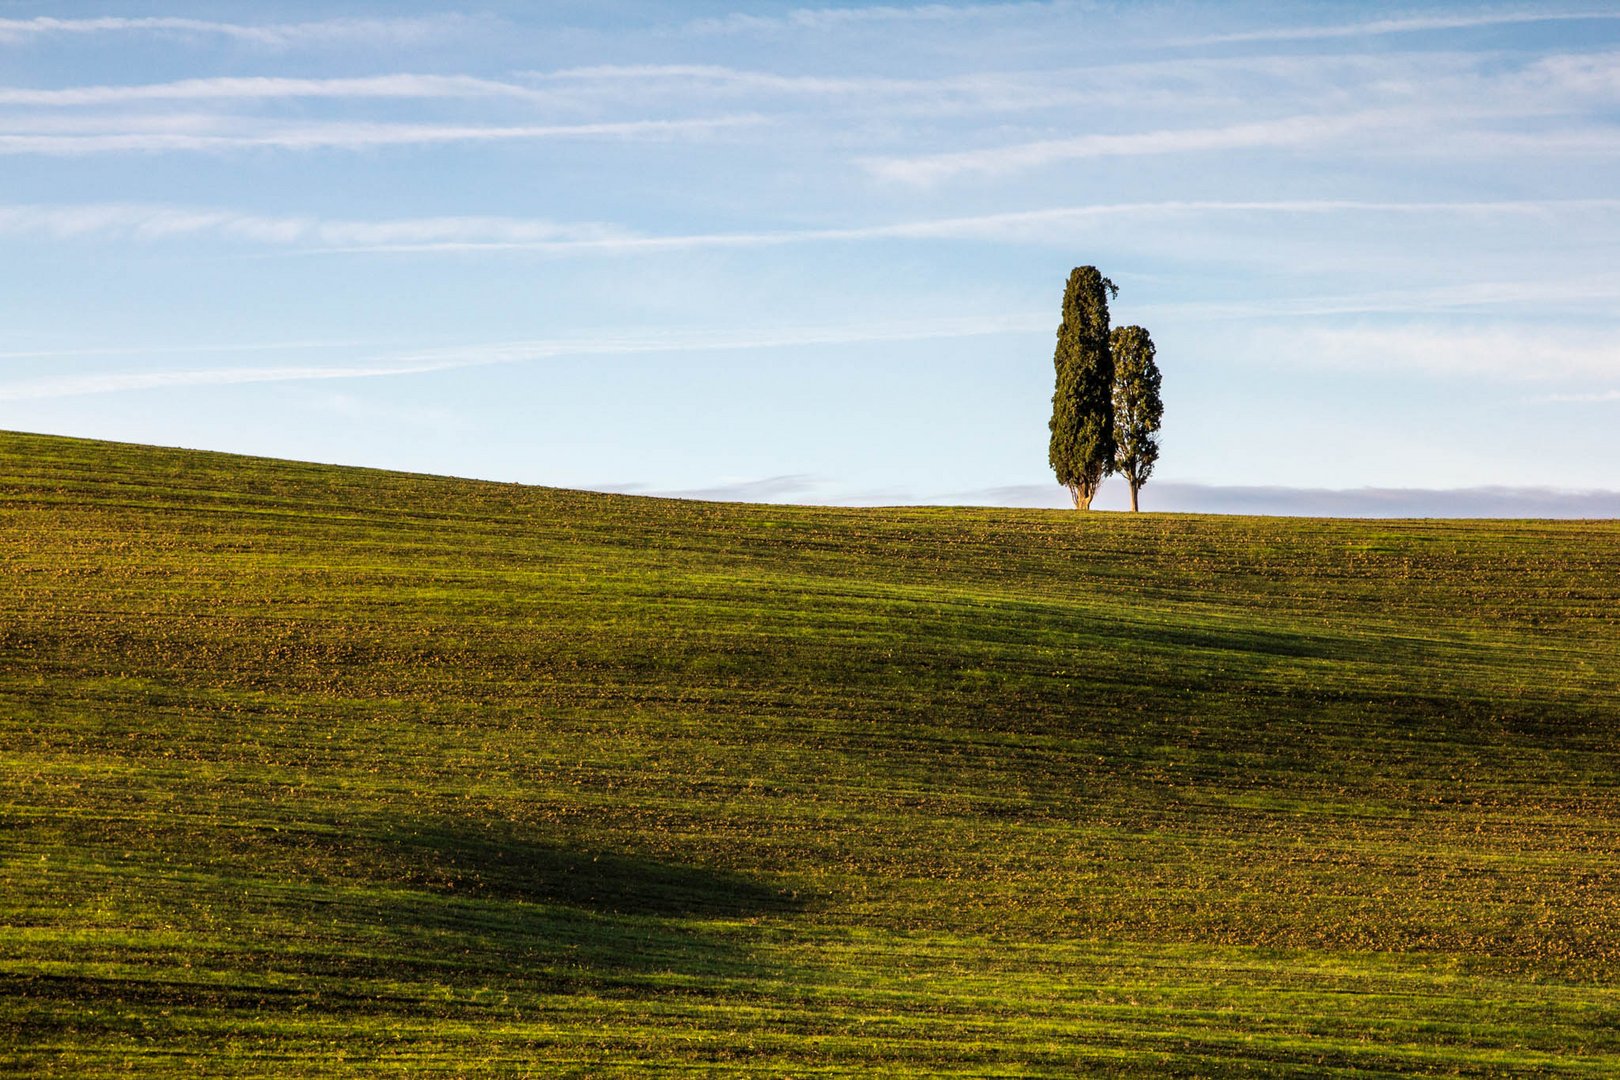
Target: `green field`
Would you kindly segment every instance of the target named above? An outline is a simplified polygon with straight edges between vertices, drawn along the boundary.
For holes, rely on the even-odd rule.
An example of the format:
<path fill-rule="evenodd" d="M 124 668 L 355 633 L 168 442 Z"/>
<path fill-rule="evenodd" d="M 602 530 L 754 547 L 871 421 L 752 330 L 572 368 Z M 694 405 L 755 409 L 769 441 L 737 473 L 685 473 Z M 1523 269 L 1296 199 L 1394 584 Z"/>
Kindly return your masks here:
<path fill-rule="evenodd" d="M 1620 1076 L 1620 523 L 1303 520 L 935 508 L 835 509 L 679 502 L 0 433 L 0 1069 L 34 1074 L 561 1074 L 1378 1076 Z"/>

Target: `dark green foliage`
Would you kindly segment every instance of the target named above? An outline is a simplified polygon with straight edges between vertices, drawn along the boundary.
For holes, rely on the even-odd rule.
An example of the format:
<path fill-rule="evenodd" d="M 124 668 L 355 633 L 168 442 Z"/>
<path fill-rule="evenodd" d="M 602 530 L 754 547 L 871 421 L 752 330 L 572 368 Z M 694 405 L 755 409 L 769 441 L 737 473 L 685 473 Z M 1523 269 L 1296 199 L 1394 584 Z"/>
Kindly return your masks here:
<path fill-rule="evenodd" d="M 1157 434 L 1161 425 L 1163 409 L 1160 393 L 1161 377 L 1155 361 L 1155 348 L 1148 331 L 1138 325 L 1115 328 L 1110 335 L 1115 367 L 1113 395 L 1115 450 L 1114 470 L 1125 477 L 1130 487 L 1132 511 L 1138 510 L 1138 491 L 1151 474 L 1159 453 Z"/>
<path fill-rule="evenodd" d="M 1050 431 L 1049 461 L 1060 484 L 1069 489 L 1077 508 L 1088 508 L 1100 484 L 1112 469 L 1115 451 L 1112 406 L 1114 364 L 1110 346 L 1108 299 L 1118 288 L 1092 265 L 1074 268 L 1066 284 L 1054 358 L 1056 376 Z"/>
<path fill-rule="evenodd" d="M 693 504 L 0 433 L 0 1074 L 29 1076 L 504 1075 L 1487 1077 L 1620 1076 L 1620 523 L 1370 522 L 917 508 L 870 510 Z"/>

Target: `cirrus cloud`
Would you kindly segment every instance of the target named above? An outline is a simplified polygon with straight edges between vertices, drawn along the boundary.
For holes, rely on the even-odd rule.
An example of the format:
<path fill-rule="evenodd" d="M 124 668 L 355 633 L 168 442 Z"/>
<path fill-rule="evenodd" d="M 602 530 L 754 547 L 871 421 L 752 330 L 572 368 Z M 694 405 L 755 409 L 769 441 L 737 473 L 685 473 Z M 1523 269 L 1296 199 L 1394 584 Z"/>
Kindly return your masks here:
<path fill-rule="evenodd" d="M 120 34 L 159 35 L 186 38 L 214 38 L 279 49 L 301 46 L 344 44 L 394 45 L 431 40 L 469 25 L 473 20 L 458 14 L 440 14 L 427 16 L 384 18 L 339 18 L 288 23 L 246 23 L 172 16 L 63 18 L 48 16 L 25 18 L 0 18 L 0 44 L 18 44 L 45 37 Z"/>

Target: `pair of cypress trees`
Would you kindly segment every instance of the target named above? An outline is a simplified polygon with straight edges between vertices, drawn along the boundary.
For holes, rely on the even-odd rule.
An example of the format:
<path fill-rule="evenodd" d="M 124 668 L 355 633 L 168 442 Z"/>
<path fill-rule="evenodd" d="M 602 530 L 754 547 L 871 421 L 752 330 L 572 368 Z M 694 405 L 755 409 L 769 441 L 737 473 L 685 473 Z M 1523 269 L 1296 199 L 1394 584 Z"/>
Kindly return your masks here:
<path fill-rule="evenodd" d="M 1104 477 L 1116 472 L 1126 477 L 1130 487 L 1132 511 L 1138 510 L 1138 492 L 1151 473 L 1158 456 L 1157 434 L 1162 420 L 1161 379 L 1150 334 L 1139 325 L 1110 329 L 1108 302 L 1119 290 L 1092 265 L 1072 270 L 1066 286 L 1055 355 L 1056 385 L 1053 397 L 1049 459 L 1059 482 L 1071 492 L 1076 509 L 1088 509 Z"/>

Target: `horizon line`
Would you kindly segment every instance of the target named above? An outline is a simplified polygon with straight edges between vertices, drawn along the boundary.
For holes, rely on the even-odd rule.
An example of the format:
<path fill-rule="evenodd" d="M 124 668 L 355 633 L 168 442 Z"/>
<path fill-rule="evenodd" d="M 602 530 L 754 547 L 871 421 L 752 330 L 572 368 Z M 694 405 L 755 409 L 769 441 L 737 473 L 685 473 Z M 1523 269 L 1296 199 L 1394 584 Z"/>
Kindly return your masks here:
<path fill-rule="evenodd" d="M 1559 521 L 1620 521 L 1620 489 L 1513 485 L 1481 485 L 1417 488 L 1373 485 L 1339 488 L 1273 484 L 1218 484 L 1170 479 L 1143 484 L 1144 494 L 1171 495 L 1171 505 L 1161 509 L 1149 505 L 1140 513 L 1200 516 L 1321 518 L 1338 520 Z M 786 474 L 693 488 L 668 488 L 640 482 L 549 483 L 422 471 L 381 465 L 272 456 L 225 449 L 149 443 L 6 427 L 0 434 L 189 453 L 255 458 L 260 460 L 539 489 L 694 502 L 721 502 L 745 505 L 857 510 L 942 508 L 969 510 L 1048 510 L 1084 516 L 1066 505 L 1067 494 L 1056 482 L 1016 484 L 923 495 L 898 489 L 815 496 L 816 489 L 827 489 L 833 481 L 810 474 Z M 1419 505 L 1424 499 L 1486 509 L 1483 513 L 1434 513 Z M 1138 516 L 1100 493 L 1093 510 L 1102 515 Z M 1533 508 L 1556 511 L 1550 514 L 1503 512 Z M 1105 483 L 1103 492 L 1118 496 L 1119 485 Z M 1339 500 L 1344 508 L 1334 511 L 1321 500 Z M 1368 513 L 1343 512 L 1357 504 Z M 1202 498 L 1203 505 L 1184 505 Z"/>

